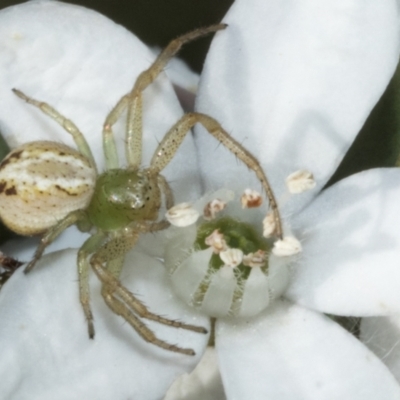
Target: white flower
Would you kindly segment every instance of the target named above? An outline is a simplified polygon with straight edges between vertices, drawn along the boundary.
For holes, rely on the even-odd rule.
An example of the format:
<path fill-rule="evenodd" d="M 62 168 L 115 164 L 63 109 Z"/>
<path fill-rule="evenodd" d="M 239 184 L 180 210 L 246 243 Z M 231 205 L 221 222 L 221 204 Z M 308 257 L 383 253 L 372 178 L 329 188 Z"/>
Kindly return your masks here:
<path fill-rule="evenodd" d="M 397 221 L 400 214 L 400 171 L 383 169 L 367 171 L 348 178 L 321 193 L 322 189 L 335 169 L 390 79 L 398 60 L 399 30 L 396 1 L 369 3 L 353 1 L 326 2 L 306 1 L 285 8 L 282 2 L 254 0 L 249 2 L 236 1 L 225 20 L 232 35 L 218 35 L 212 44 L 200 81 L 197 109 L 214 117 L 261 161 L 279 203 L 284 226 L 301 242 L 303 251 L 292 266 L 291 284 L 285 294 L 286 301 L 276 302 L 253 320 L 217 321 L 216 349 L 227 398 L 278 399 L 306 398 L 349 399 L 399 398 L 399 388 L 380 361 L 371 357 L 366 348 L 319 312 L 357 316 L 386 314 L 400 311 L 400 233 Z M 218 159 L 210 156 L 214 143 L 199 127 L 196 135 L 201 160 L 208 159 L 201 164 L 207 191 L 225 185 L 240 193 L 247 187 L 257 187 L 257 180 L 227 152 L 220 151 Z M 286 198 L 285 179 L 296 170 L 309 170 L 315 178 L 317 188 Z M 264 216 L 255 213 L 253 224 L 260 224 Z M 218 174 L 214 174 L 218 162 Z"/>
<path fill-rule="evenodd" d="M 400 310 L 399 270 L 400 234 L 396 220 L 400 214 L 400 171 L 370 170 L 347 179 L 320 193 L 389 81 L 398 60 L 400 35 L 396 1 L 367 2 L 360 0 L 306 0 L 288 4 L 280 0 L 236 0 L 225 20 L 230 27 L 217 35 L 205 65 L 196 109 L 214 117 L 261 161 L 277 197 L 284 224 L 301 243 L 303 250 L 294 266 L 285 300 L 277 300 L 257 317 L 250 320 L 216 321 L 216 349 L 227 399 L 400 399 L 400 387 L 382 362 L 361 343 L 320 312 L 348 315 L 381 315 Z M 114 398 L 159 399 L 176 376 L 192 369 L 199 359 L 169 353 L 145 343 L 119 318 L 110 312 L 93 289 L 96 337 L 92 342 L 86 336 L 86 325 L 78 302 L 75 259 L 76 250 L 48 256 L 30 275 L 15 274 L 0 293 L 0 377 L 0 397 L 10 399 L 84 398 L 100 400 Z M 151 53 L 121 27 L 117 27 L 99 15 L 73 6 L 41 1 L 24 4 L 0 13 L 0 127 L 12 145 L 45 137 L 73 144 L 60 128 L 19 101 L 10 93 L 13 86 L 48 102 L 73 119 L 87 136 L 99 163 L 102 158 L 100 135 L 103 118 L 121 95 L 128 91 L 138 73 L 151 63 Z M 139 252 L 139 248 L 128 256 L 122 280 L 156 312 L 208 327 L 207 319 L 186 307 L 169 292 L 161 263 Z M 258 182 L 236 159 L 199 128 L 197 145 L 206 191 L 226 186 L 240 193 L 247 187 L 257 188 Z M 180 116 L 181 110 L 164 78 L 146 92 L 148 108 L 144 114 L 146 164 L 157 141 Z M 193 143 L 188 138 L 166 173 L 173 181 L 178 202 L 200 197 Z M 195 349 L 199 356 L 206 346 L 205 336 L 149 324 L 160 337 Z M 297 169 L 311 171 L 317 184 L 316 188 L 280 201 L 287 192 L 284 178 Z M 255 208 L 252 222 L 261 226 L 264 216 Z M 150 248 L 151 234 L 141 241 Z M 80 38 L 71 39 L 72 32 L 79 32 Z"/>

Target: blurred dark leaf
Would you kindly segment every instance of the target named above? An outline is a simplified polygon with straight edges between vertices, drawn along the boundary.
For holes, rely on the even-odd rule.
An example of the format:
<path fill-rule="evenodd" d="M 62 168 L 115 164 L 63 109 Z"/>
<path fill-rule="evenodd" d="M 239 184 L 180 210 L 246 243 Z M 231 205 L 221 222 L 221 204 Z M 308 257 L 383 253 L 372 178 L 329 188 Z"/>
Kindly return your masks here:
<path fill-rule="evenodd" d="M 372 111 L 351 147 L 336 171 L 326 186 L 329 186 L 341 179 L 345 177 L 364 170 L 377 167 L 390 167 L 395 165 L 400 151 L 400 67 L 398 66 L 396 71 L 386 90 Z"/>
<path fill-rule="evenodd" d="M 347 317 L 334 315 L 326 314 L 327 316 L 336 322 L 345 329 L 356 337 L 359 338 L 360 336 L 360 332 L 361 318 L 351 317 Z"/>
<path fill-rule="evenodd" d="M 2 161 L 5 156 L 9 153 L 10 149 L 8 145 L 0 133 L 0 161 Z"/>
<path fill-rule="evenodd" d="M 9 239 L 12 235 L 10 231 L 6 228 L 4 226 L 0 220 L 0 244 Z M 1 135 L 1 132 L 0 134 L 0 161 L 7 155 L 10 150 L 7 144 L 4 139 Z"/>

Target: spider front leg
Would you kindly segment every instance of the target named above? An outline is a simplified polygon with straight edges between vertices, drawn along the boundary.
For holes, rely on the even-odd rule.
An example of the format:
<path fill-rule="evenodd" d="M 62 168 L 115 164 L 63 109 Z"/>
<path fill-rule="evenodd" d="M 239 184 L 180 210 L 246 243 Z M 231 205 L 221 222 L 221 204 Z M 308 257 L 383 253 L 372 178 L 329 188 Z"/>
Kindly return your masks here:
<path fill-rule="evenodd" d="M 109 308 L 115 313 L 123 317 L 138 333 L 144 340 L 166 350 L 191 355 L 195 354 L 193 350 L 182 348 L 159 339 L 155 335 L 139 318 L 145 318 L 172 327 L 185 329 L 200 333 L 207 333 L 206 329 L 198 326 L 183 323 L 162 317 L 149 311 L 147 307 L 131 293 L 128 289 L 124 287 L 116 277 L 118 275 L 123 263 L 118 262 L 122 260 L 126 252 L 133 246 L 137 239 L 139 231 L 134 231 L 130 237 L 129 235 L 114 238 L 99 248 L 90 260 L 90 264 L 102 283 L 102 295 Z M 112 271 L 109 270 L 109 264 L 115 262 L 119 269 Z"/>
<path fill-rule="evenodd" d="M 186 135 L 195 124 L 199 123 L 204 126 L 206 130 L 232 153 L 242 161 L 249 169 L 253 170 L 263 187 L 267 195 L 274 217 L 276 225 L 276 236 L 282 240 L 282 226 L 278 206 L 275 198 L 267 178 L 257 159 L 247 150 L 224 130 L 218 121 L 207 115 L 193 112 L 184 115 L 167 133 L 157 148 L 152 158 L 149 170 L 153 173 L 160 173 L 168 164 L 174 156 Z"/>
<path fill-rule="evenodd" d="M 113 135 L 112 127 L 118 120 L 125 109 L 128 108 L 127 124 L 126 129 L 126 157 L 128 165 L 132 168 L 139 168 L 142 160 L 142 93 L 160 74 L 168 63 L 179 51 L 183 45 L 191 41 L 206 35 L 226 28 L 227 24 L 218 24 L 194 30 L 171 41 L 168 45 L 158 56 L 149 68 L 141 73 L 136 80 L 132 90 L 127 94 L 122 97 L 108 115 L 103 126 L 103 145 L 107 168 L 108 169 L 118 168 L 118 159 L 115 141 Z"/>
<path fill-rule="evenodd" d="M 96 164 L 93 155 L 87 142 L 84 136 L 73 122 L 65 117 L 47 103 L 36 100 L 26 95 L 21 91 L 17 89 L 13 88 L 12 91 L 19 97 L 28 103 L 38 108 L 45 114 L 54 120 L 71 135 L 80 153 L 88 159 L 93 169 L 96 170 Z"/>

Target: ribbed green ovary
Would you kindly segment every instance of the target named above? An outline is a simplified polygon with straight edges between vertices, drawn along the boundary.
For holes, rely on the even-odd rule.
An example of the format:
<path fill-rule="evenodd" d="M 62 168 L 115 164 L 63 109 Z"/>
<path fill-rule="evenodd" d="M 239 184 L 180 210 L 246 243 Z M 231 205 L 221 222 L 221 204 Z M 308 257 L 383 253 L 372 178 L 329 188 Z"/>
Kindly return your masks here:
<path fill-rule="evenodd" d="M 158 216 L 158 212 L 161 205 L 161 194 L 157 183 L 157 179 L 151 176 L 147 170 L 133 170 L 113 169 L 103 173 L 98 177 L 94 193 L 91 201 L 87 210 L 88 217 L 91 223 L 98 228 L 106 231 L 118 229 L 125 227 L 134 221 L 152 220 L 156 220 Z"/>
<path fill-rule="evenodd" d="M 205 243 L 205 239 L 214 231 L 217 229 L 223 234 L 228 247 L 241 249 L 245 255 L 251 253 L 257 252 L 259 250 L 269 251 L 271 247 L 267 241 L 259 235 L 251 225 L 240 221 L 230 217 L 224 217 L 213 221 L 202 223 L 198 228 L 196 240 L 194 246 L 195 250 L 203 250 L 209 247 Z M 210 261 L 210 268 L 217 270 L 223 266 L 223 262 L 218 254 L 213 254 Z M 243 279 L 247 279 L 251 269 L 250 268 L 241 264 L 237 267 L 240 272 L 240 274 Z M 267 268 L 267 263 L 265 268 Z"/>

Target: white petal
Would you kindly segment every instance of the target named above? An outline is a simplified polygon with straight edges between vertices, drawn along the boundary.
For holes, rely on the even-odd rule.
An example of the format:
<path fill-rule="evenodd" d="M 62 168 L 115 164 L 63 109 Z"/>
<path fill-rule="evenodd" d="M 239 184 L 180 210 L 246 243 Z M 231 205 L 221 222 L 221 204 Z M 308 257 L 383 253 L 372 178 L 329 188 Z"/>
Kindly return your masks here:
<path fill-rule="evenodd" d="M 231 267 L 224 266 L 212 276 L 211 281 L 203 300 L 200 309 L 206 314 L 215 317 L 224 317 L 228 315 L 231 309 L 235 289 L 237 285 L 237 281 Z"/>
<path fill-rule="evenodd" d="M 250 272 L 248 279 L 245 283 L 245 287 L 243 291 L 243 296 L 240 309 L 239 316 L 251 316 L 256 315 L 262 310 L 266 308 L 269 303 L 270 299 L 269 288 L 269 281 L 267 276 L 263 273 L 259 267 L 253 267 Z"/>
<path fill-rule="evenodd" d="M 1 249 L 5 254 L 11 254 L 16 258 L 22 261 L 29 261 L 32 257 L 40 241 L 40 237 L 35 237 L 23 238 L 19 237 L 18 239 L 14 239 L 2 244 Z M 45 254 L 68 248 L 79 248 L 89 236 L 89 233 L 84 233 L 79 231 L 76 226 L 72 226 L 64 231 L 56 240 L 47 247 L 44 253 Z M 139 239 L 135 247 L 141 249 L 141 251 L 154 257 L 162 258 L 164 256 L 164 252 L 166 236 L 166 231 L 159 231 L 161 232 L 140 235 Z"/>
<path fill-rule="evenodd" d="M 88 338 L 86 323 L 78 299 L 78 290 L 76 260 L 76 251 L 69 250 L 49 255 L 28 275 L 24 275 L 21 269 L 9 280 L 0 293 L 0 340 L 3 344 L 1 348 L 0 369 L 2 380 L 0 387 L 0 399 L 91 399 L 101 400 L 134 398 L 143 400 L 161 398 L 174 379 L 180 374 L 190 371 L 198 361 L 207 343 L 207 335 L 190 332 L 145 321 L 158 337 L 172 343 L 195 350 L 197 355 L 192 357 L 169 352 L 147 343 L 122 319 L 109 310 L 100 296 L 98 279 L 92 275 L 91 288 L 91 300 L 95 321 L 96 336 L 93 341 Z M 164 268 L 159 262 L 138 252 L 131 252 L 127 258 L 122 280 L 151 310 L 169 318 L 176 319 L 208 328 L 208 320 L 191 312 L 170 293 Z"/>
<path fill-rule="evenodd" d="M 174 270 L 173 258 L 168 256 L 168 251 L 166 254 L 165 261 L 167 269 L 170 274 L 171 284 L 175 294 L 179 296 L 182 300 L 188 304 L 193 305 L 193 301 L 194 295 L 202 282 L 206 276 L 212 254 L 212 247 L 205 250 L 192 252 L 187 258 L 175 264 L 178 267 Z"/>
<path fill-rule="evenodd" d="M 168 391 L 164 400 L 225 400 L 224 390 L 222 384 L 221 378 L 218 367 L 215 348 L 208 347 L 200 362 L 196 367 L 191 374 L 185 374 L 181 376 L 176 380 Z"/>
<path fill-rule="evenodd" d="M 400 380 L 400 316 L 390 316 L 388 317 L 377 317 L 363 318 L 361 324 L 361 332 L 360 339 L 365 343 L 367 347 L 379 357 L 395 376 L 399 382 Z"/>
<path fill-rule="evenodd" d="M 152 52 L 127 30 L 95 12 L 75 5 L 43 0 L 31 2 L 0 10 L 0 34 L 2 41 L 0 56 L 0 128 L 11 146 L 38 139 L 56 140 L 74 146 L 73 142 L 67 133 L 48 117 L 16 97 L 10 90 L 15 87 L 35 98 L 49 103 L 67 117 L 74 121 L 88 140 L 101 171 L 103 170 L 102 129 L 106 116 L 121 97 L 130 91 L 138 74 L 148 67 L 154 58 Z M 171 86 L 163 74 L 144 94 L 144 151 L 143 164 L 148 165 L 153 152 L 164 135 L 183 113 Z M 174 189 L 178 188 L 177 201 L 196 199 L 200 193 L 194 145 L 191 138 L 187 138 L 174 159 L 164 172 Z M 125 166 L 124 139 L 125 113 L 115 127 L 121 162 Z"/>
<path fill-rule="evenodd" d="M 292 283 L 288 290 L 287 295 L 290 299 L 304 305 L 324 312 L 342 315 L 364 316 L 383 315 L 400 311 L 400 169 L 375 169 L 356 174 L 342 181 L 325 191 L 296 218 L 294 218 L 292 227 L 296 235 L 302 242 L 303 250 L 298 263 L 293 266 Z"/>
<path fill-rule="evenodd" d="M 41 237 L 35 237 L 23 238 L 19 237 L 2 244 L 1 249 L 5 254 L 12 254 L 16 258 L 24 262 L 27 262 L 31 260 L 38 245 Z M 74 226 L 67 229 L 52 243 L 47 247 L 44 253 L 45 254 L 68 248 L 79 248 L 85 240 L 89 237 L 88 233 L 82 233 Z"/>
<path fill-rule="evenodd" d="M 349 333 L 328 318 L 298 306 L 279 301 L 256 319 L 233 324 L 217 321 L 217 342 L 216 346 L 223 382 L 228 399 L 279 400 L 305 399 L 310 400 L 370 400 L 383 399 L 388 400 L 400 398 L 400 387 L 384 365 L 364 346 Z"/>
<path fill-rule="evenodd" d="M 338 164 L 388 83 L 398 62 L 400 37 L 398 15 L 398 3 L 394 0 L 374 1 L 352 0 L 307 0 L 289 3 L 281 0 L 236 0 L 224 20 L 229 26 L 223 31 L 217 33 L 206 61 L 200 83 L 197 110 L 215 117 L 233 137 L 251 151 L 261 161 L 279 200 L 286 193 L 285 178 L 294 171 L 306 169 L 312 173 L 317 183 L 316 189 L 290 197 L 284 208 L 284 218 L 306 204 L 323 186 Z M 245 187 L 259 188 L 260 184 L 249 171 L 201 128 L 196 131 L 207 191 L 225 185 L 241 193 Z"/>

